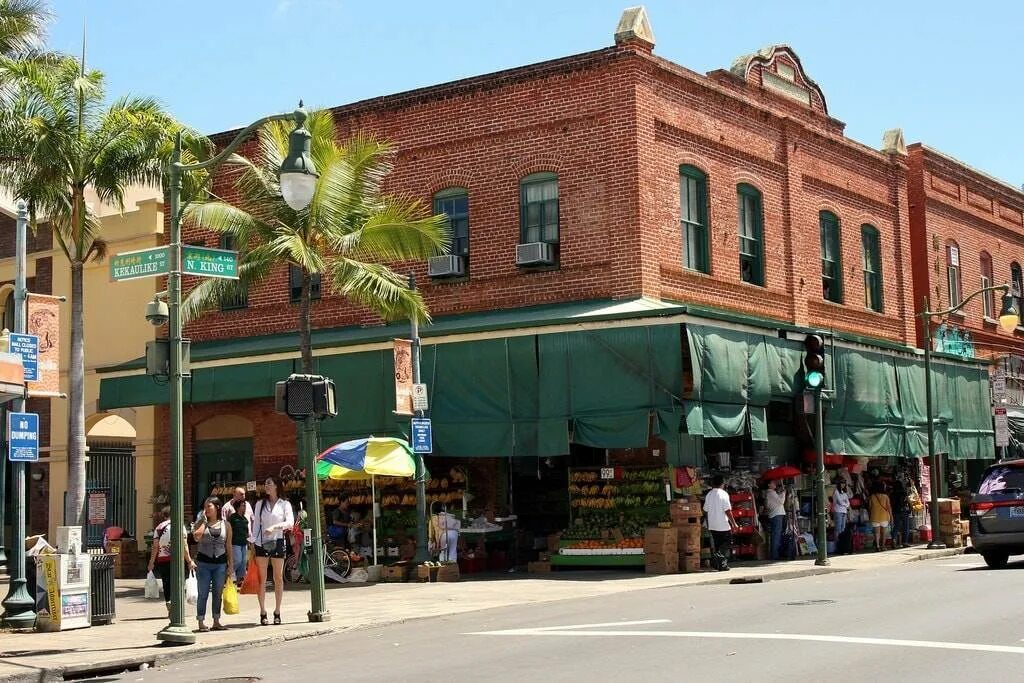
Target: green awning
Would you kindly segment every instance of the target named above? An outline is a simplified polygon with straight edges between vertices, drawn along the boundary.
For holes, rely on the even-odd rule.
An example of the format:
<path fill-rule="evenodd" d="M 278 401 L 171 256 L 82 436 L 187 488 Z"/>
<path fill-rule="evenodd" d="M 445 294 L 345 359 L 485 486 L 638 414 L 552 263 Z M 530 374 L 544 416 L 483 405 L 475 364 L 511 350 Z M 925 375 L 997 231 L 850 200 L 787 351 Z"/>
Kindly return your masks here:
<path fill-rule="evenodd" d="M 842 347 L 830 348 L 833 358 L 826 375 L 829 379 L 829 388 L 834 389 L 832 400 L 826 409 L 826 449 L 830 452 L 863 456 L 882 456 L 905 455 L 905 428 L 898 387 L 895 359 L 892 355 Z"/>

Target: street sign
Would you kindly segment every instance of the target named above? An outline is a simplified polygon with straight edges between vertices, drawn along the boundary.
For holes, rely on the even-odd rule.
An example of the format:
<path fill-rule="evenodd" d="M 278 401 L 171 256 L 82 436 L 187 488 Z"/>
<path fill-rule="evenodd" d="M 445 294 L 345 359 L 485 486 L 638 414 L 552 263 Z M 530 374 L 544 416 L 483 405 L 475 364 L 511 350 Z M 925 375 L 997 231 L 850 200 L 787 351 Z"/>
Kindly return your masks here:
<path fill-rule="evenodd" d="M 10 352 L 17 355 L 21 356 L 24 370 L 24 377 L 25 381 L 39 381 L 39 375 L 38 359 L 39 353 L 39 340 L 38 336 L 25 334 L 11 333 L 9 337 Z"/>
<path fill-rule="evenodd" d="M 1005 399 L 1006 391 L 1006 377 L 1002 368 L 997 368 L 993 374 L 992 383 L 993 403 L 1001 403 Z"/>
<path fill-rule="evenodd" d="M 164 246 L 119 254 L 110 258 L 110 267 L 111 281 L 122 281 L 147 277 L 154 277 L 168 274 L 170 269 L 169 247 Z"/>
<path fill-rule="evenodd" d="M 429 406 L 428 399 L 427 384 L 413 384 L 412 398 L 414 411 L 427 411 Z"/>
<path fill-rule="evenodd" d="M 432 427 L 430 419 L 420 418 L 414 418 L 411 422 L 411 431 L 413 452 L 419 454 L 428 454 L 432 453 Z"/>
<path fill-rule="evenodd" d="M 195 246 L 185 245 L 182 248 L 182 270 L 184 274 L 191 275 L 227 279 L 238 279 L 238 252 L 232 251 Z"/>
<path fill-rule="evenodd" d="M 1005 447 L 1009 445 L 1009 432 L 1007 410 L 1003 407 L 997 407 L 993 409 L 994 416 L 995 438 L 995 445 L 998 447 Z"/>
<path fill-rule="evenodd" d="M 39 415 L 32 413 L 22 413 L 10 412 L 8 419 L 9 449 L 9 460 L 13 462 L 36 462 L 39 458 Z"/>

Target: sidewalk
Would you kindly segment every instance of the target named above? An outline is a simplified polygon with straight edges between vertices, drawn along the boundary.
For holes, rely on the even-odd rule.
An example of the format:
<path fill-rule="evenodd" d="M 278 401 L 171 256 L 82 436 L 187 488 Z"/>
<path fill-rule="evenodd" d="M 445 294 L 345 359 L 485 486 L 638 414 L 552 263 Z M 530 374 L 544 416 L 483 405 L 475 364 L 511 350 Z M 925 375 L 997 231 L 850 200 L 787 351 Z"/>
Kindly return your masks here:
<path fill-rule="evenodd" d="M 228 631 L 199 634 L 196 645 L 173 647 L 159 646 L 153 635 L 167 623 L 163 603 L 142 599 L 143 580 L 118 580 L 117 585 L 117 620 L 111 625 L 58 633 L 44 633 L 0 631 L 0 681 L 62 681 L 62 676 L 92 672 L 98 674 L 138 667 L 143 663 L 155 666 L 171 660 L 206 655 L 221 649 L 255 646 L 352 629 L 514 605 L 603 596 L 644 589 L 727 583 L 737 579 L 781 580 L 844 571 L 883 568 L 920 560 L 959 555 L 964 549 L 928 551 L 922 547 L 833 558 L 829 567 L 815 567 L 813 559 L 737 567 L 726 573 L 709 572 L 655 576 L 615 572 L 560 572 L 549 574 L 511 574 L 495 579 L 433 584 L 354 584 L 330 586 L 326 595 L 332 621 L 314 625 L 305 620 L 310 598 L 302 587 L 286 591 L 281 626 L 260 627 L 255 596 L 241 596 L 241 614 L 224 618 Z M 188 625 L 195 627 L 194 608 L 189 607 Z M 6 580 L 0 584 L 6 595 Z"/>

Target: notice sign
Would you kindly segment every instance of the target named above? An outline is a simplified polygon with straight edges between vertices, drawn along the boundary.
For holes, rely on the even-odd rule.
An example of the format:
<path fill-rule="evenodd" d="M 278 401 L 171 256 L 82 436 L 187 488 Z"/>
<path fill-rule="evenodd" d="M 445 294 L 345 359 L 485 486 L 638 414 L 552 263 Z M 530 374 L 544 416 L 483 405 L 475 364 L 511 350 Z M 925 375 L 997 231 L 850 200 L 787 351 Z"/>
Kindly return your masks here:
<path fill-rule="evenodd" d="M 55 394 L 60 391 L 59 379 L 60 347 L 60 300 L 52 296 L 29 293 L 27 304 L 27 332 L 37 338 L 37 380 L 32 380 L 26 375 L 30 395 L 36 393 Z"/>
<path fill-rule="evenodd" d="M 429 407 L 427 385 L 422 383 L 418 384 L 414 384 L 412 396 L 414 410 L 419 411 L 426 411 Z"/>
<path fill-rule="evenodd" d="M 421 454 L 432 454 L 432 427 L 430 419 L 413 419 L 411 422 L 411 431 L 412 449 L 414 453 Z"/>
<path fill-rule="evenodd" d="M 106 492 L 97 491 L 89 492 L 88 501 L 88 523 L 91 525 L 101 525 L 106 523 L 107 497 Z"/>
<path fill-rule="evenodd" d="M 8 414 L 9 458 L 11 462 L 36 462 L 39 458 L 39 415 L 32 413 L 18 413 L 12 412 Z"/>
<path fill-rule="evenodd" d="M 38 359 L 38 350 L 39 342 L 38 338 L 34 335 L 11 333 L 9 337 L 10 352 L 21 357 L 24 370 L 24 380 L 34 382 L 39 380 Z"/>
<path fill-rule="evenodd" d="M 413 398 L 412 361 L 413 345 L 411 340 L 394 339 L 394 358 L 395 394 L 396 402 L 395 413 L 399 415 L 414 415 Z"/>
<path fill-rule="evenodd" d="M 995 445 L 998 447 L 1005 447 L 1009 445 L 1009 435 L 1008 418 L 1006 408 L 1002 407 L 995 407 L 993 413 L 995 435 Z"/>

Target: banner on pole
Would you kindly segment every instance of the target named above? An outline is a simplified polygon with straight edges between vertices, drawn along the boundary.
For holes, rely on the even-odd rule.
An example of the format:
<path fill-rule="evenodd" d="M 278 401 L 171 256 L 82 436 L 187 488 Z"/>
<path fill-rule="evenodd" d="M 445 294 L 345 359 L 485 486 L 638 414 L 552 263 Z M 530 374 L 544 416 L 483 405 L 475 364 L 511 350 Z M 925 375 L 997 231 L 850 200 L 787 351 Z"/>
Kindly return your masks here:
<path fill-rule="evenodd" d="M 395 396 L 396 400 L 395 414 L 409 416 L 414 415 L 413 396 L 412 357 L 413 345 L 411 340 L 401 339 L 394 339 L 394 351 Z"/>
<path fill-rule="evenodd" d="M 37 380 L 26 383 L 30 393 L 56 393 L 60 391 L 60 374 L 59 370 L 60 354 L 60 300 L 52 296 L 29 293 L 27 304 L 27 333 L 38 337 L 37 364 Z"/>

